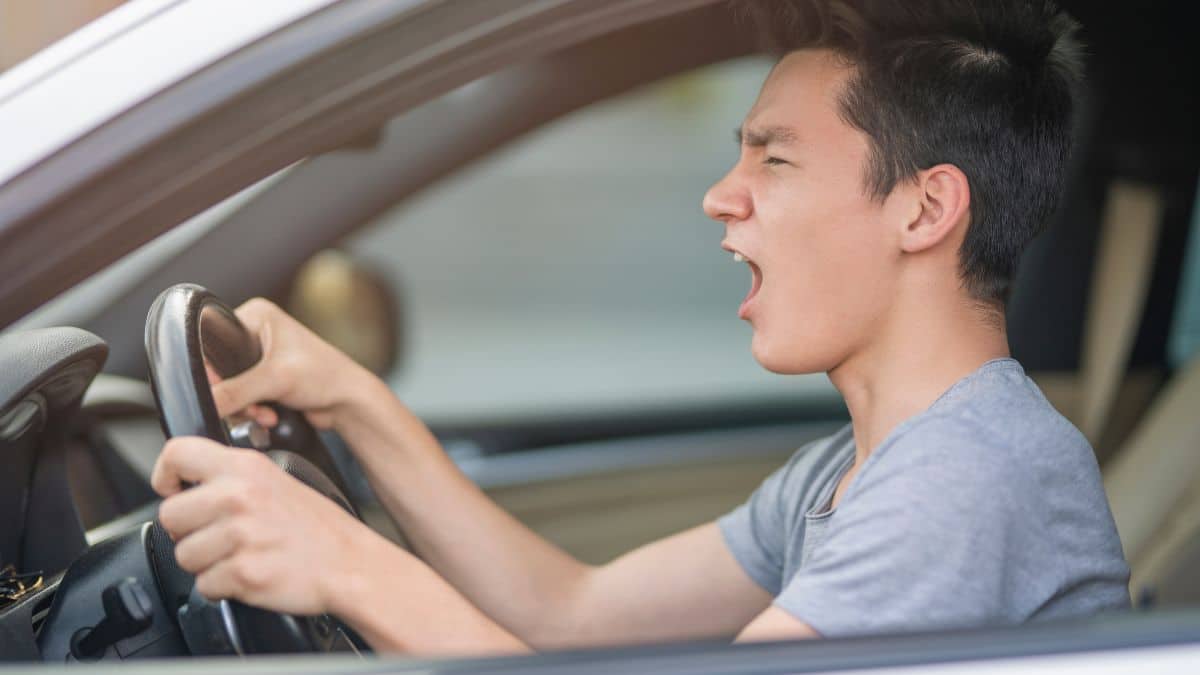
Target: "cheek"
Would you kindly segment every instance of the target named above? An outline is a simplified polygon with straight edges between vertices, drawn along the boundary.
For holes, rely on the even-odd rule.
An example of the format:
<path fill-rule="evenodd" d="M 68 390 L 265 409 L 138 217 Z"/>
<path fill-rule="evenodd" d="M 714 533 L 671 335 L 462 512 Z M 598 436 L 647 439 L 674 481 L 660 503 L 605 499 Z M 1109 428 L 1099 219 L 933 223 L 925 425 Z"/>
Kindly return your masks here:
<path fill-rule="evenodd" d="M 878 291 L 890 272 L 894 257 L 877 209 L 863 207 L 859 200 L 823 201 L 813 199 L 803 206 L 797 205 L 788 211 L 789 218 L 780 220 L 769 238 L 773 276 L 777 277 L 780 292 L 796 304 L 811 310 L 824 309 L 823 314 L 834 315 L 852 309 L 867 295 Z"/>
<path fill-rule="evenodd" d="M 889 302 L 892 261 L 885 235 L 872 213 L 848 204 L 838 208 L 794 210 L 792 218 L 771 237 L 772 267 L 769 277 L 764 280 L 764 310 L 761 322 L 756 322 L 753 346 L 755 356 L 764 367 L 776 372 L 797 373 L 826 371 L 834 367 L 868 335 Z"/>
<path fill-rule="evenodd" d="M 803 278 L 790 278 L 787 286 L 779 285 L 764 304 L 761 321 L 755 321 L 752 342 L 752 353 L 758 362 L 772 372 L 791 374 L 823 372 L 831 369 L 844 359 L 847 350 L 857 342 L 854 338 L 857 313 L 837 287 L 826 283 L 827 278 L 807 283 Z M 807 277 L 811 275 L 799 274 L 795 277 Z"/>

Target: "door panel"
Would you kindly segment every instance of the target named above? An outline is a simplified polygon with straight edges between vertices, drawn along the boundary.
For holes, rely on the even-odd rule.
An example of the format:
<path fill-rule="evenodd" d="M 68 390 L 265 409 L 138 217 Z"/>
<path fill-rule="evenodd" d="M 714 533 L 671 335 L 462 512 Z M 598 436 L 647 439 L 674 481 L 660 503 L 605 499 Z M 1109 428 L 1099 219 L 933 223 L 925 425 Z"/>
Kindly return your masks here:
<path fill-rule="evenodd" d="M 606 562 L 639 546 L 718 517 L 744 501 L 769 473 L 786 461 L 788 452 L 721 461 L 709 461 L 652 468 L 643 468 L 497 488 L 487 491 L 499 504 L 537 532 L 583 561 L 594 564 Z"/>
<path fill-rule="evenodd" d="M 746 500 L 769 473 L 784 463 L 797 447 L 833 432 L 845 422 L 834 420 L 617 439 L 478 458 L 459 458 L 459 465 L 500 505 L 537 532 L 587 563 L 603 563 L 639 546 L 718 517 Z"/>

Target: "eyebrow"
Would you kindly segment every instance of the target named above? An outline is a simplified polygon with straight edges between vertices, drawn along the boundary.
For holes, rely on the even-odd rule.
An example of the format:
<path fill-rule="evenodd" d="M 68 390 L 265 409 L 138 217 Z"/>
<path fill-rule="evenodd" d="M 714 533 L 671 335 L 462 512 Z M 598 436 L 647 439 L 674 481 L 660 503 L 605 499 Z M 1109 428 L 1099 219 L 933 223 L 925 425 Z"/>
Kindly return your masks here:
<path fill-rule="evenodd" d="M 740 126 L 734 130 L 735 140 L 739 146 L 744 145 L 751 147 L 763 147 L 772 143 L 787 145 L 796 143 L 799 139 L 799 135 L 794 129 L 784 126 L 771 126 L 760 129 L 744 129 Z"/>

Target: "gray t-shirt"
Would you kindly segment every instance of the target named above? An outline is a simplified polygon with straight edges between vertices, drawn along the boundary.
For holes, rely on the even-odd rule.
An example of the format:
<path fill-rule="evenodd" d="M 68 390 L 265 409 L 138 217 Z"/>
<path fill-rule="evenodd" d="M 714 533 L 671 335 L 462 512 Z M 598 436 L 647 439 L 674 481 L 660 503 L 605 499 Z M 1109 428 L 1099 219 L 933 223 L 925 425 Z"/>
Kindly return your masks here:
<path fill-rule="evenodd" d="M 731 552 L 752 579 L 775 597 L 774 604 L 826 636 L 1014 623 L 1043 618 L 1075 616 L 1129 607 L 1127 567 L 1092 449 L 1081 433 L 1052 407 L 1014 359 L 996 359 L 956 383 L 923 412 L 900 423 L 867 459 L 834 509 L 828 508 L 837 483 L 854 461 L 855 447 L 851 426 L 800 448 L 786 465 L 767 478 L 747 502 L 718 521 Z"/>

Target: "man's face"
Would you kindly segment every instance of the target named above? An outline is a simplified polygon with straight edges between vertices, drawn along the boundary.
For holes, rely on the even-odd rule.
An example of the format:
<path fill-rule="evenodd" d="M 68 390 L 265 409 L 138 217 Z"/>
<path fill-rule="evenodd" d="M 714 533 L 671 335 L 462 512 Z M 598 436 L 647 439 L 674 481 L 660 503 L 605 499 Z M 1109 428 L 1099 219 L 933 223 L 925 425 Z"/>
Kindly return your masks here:
<path fill-rule="evenodd" d="M 865 345 L 877 331 L 885 330 L 885 318 L 900 256 L 897 228 L 886 226 L 900 214 L 891 197 L 881 203 L 868 195 L 863 180 L 869 138 L 839 118 L 836 98 L 852 71 L 827 51 L 807 50 L 789 54 L 773 70 L 743 124 L 740 159 L 730 172 L 706 193 L 703 205 L 708 216 L 727 225 L 724 246 L 745 256 L 751 265 L 752 287 L 738 314 L 753 325 L 752 354 L 766 369 L 784 374 L 829 371 Z"/>

